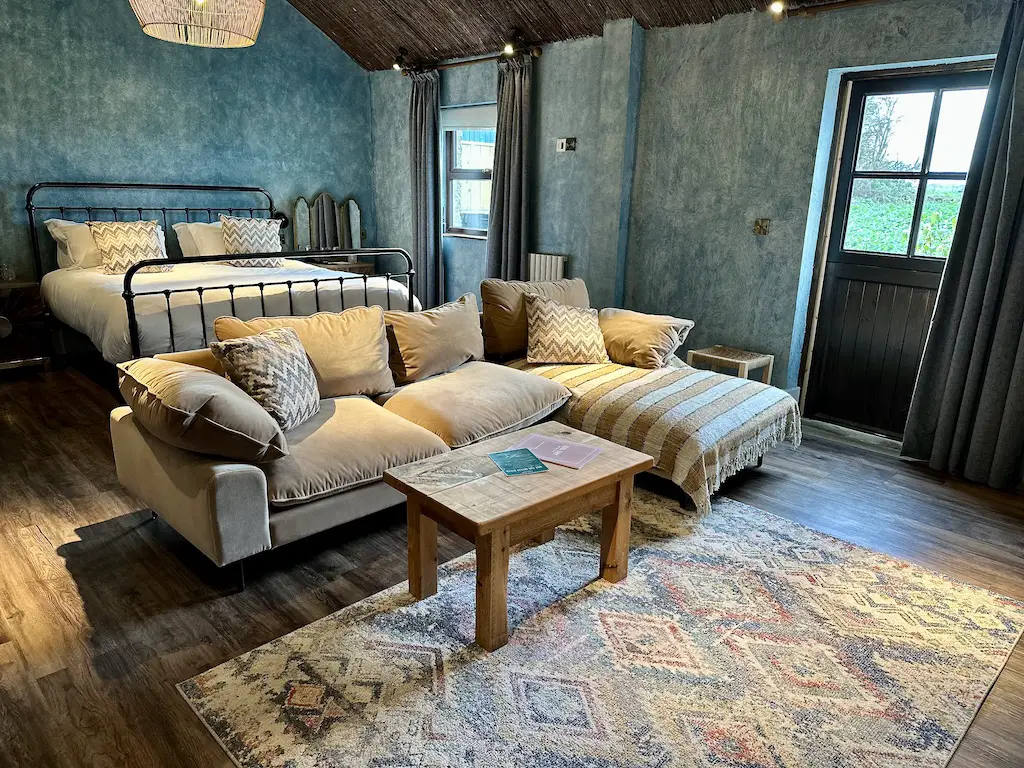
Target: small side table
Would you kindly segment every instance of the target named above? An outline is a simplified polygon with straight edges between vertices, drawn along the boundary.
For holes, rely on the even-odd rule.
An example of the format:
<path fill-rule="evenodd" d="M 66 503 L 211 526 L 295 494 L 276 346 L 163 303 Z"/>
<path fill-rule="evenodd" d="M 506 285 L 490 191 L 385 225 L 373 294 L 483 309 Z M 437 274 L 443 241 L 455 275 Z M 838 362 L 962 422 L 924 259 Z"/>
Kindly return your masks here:
<path fill-rule="evenodd" d="M 46 310 L 40 294 L 39 284 L 33 281 L 0 281 L 0 370 L 36 365 L 48 366 L 50 361 L 46 324 Z"/>
<path fill-rule="evenodd" d="M 703 367 L 715 371 L 721 368 L 736 369 L 739 377 L 748 379 L 750 370 L 759 368 L 763 369 L 761 381 L 770 385 L 774 366 L 774 355 L 748 351 L 721 345 L 716 345 L 708 348 L 688 351 L 687 362 L 691 367 Z"/>
<path fill-rule="evenodd" d="M 350 272 L 355 274 L 374 275 L 376 271 L 376 265 L 372 262 L 326 262 L 315 265 L 334 271 L 339 271 Z"/>

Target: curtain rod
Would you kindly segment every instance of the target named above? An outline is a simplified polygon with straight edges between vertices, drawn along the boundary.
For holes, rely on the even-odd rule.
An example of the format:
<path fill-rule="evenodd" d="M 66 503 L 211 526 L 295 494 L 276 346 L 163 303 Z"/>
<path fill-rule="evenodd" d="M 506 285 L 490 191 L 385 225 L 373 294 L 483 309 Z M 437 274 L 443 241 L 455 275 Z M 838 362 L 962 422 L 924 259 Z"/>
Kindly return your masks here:
<path fill-rule="evenodd" d="M 443 70 L 452 69 L 475 64 L 514 58 L 521 55 L 528 50 L 530 56 L 534 58 L 539 58 L 543 52 L 541 47 L 537 46 L 533 46 L 510 56 L 503 53 L 485 56 L 455 60 L 422 67 L 416 67 L 402 68 L 402 76 L 408 76 L 410 72 L 415 71 Z"/>
<path fill-rule="evenodd" d="M 820 13 L 847 9 L 881 2 L 883 0 L 840 0 L 828 4 L 809 6 L 804 6 L 792 9 L 785 10 L 785 17 L 798 16 L 812 17 Z"/>

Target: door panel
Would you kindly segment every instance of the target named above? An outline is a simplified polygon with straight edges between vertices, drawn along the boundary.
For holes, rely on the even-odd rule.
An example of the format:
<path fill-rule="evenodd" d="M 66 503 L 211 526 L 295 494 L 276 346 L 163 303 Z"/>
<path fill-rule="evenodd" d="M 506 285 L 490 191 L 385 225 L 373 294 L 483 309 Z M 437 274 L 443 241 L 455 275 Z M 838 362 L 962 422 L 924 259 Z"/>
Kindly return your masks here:
<path fill-rule="evenodd" d="M 806 415 L 901 438 L 942 272 L 955 225 L 966 172 L 961 143 L 973 145 L 978 127 L 974 114 L 990 76 L 989 71 L 854 81 L 851 87 L 850 109 L 844 133 L 816 333 L 813 343 L 806 407 Z"/>

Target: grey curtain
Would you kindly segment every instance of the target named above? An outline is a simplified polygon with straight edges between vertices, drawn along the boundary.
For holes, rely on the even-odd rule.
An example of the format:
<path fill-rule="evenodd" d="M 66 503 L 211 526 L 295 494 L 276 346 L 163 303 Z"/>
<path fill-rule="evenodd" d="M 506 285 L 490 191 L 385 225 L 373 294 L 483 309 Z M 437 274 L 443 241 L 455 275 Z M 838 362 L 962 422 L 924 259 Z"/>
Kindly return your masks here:
<path fill-rule="evenodd" d="M 1014 488 L 1022 479 L 1024 460 L 1024 232 L 1024 75 L 1024 0 L 1013 1 L 993 72 L 989 94 L 967 183 L 960 218 L 940 288 L 904 438 L 903 455 L 926 460 L 931 467 L 999 488 Z"/>
<path fill-rule="evenodd" d="M 440 153 L 439 142 L 440 104 L 438 71 L 411 73 L 412 85 L 409 118 L 410 163 L 412 188 L 413 262 L 416 273 L 413 283 L 414 292 L 425 308 L 440 304 L 442 274 L 440 240 L 439 170 L 438 165 Z"/>
<path fill-rule="evenodd" d="M 531 56 L 525 55 L 515 59 L 499 61 L 498 100 L 495 153 L 488 227 L 486 272 L 487 276 L 510 280 L 526 279 L 527 275 L 527 246 L 529 209 L 528 192 L 528 161 L 530 122 L 532 63 Z"/>

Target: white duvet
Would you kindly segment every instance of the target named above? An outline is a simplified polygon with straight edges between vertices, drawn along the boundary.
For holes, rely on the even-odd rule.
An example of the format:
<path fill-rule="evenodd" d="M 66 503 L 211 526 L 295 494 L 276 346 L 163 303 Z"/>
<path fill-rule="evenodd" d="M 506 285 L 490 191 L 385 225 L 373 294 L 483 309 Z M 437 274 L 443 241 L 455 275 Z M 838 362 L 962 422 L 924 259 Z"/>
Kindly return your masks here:
<path fill-rule="evenodd" d="M 170 295 L 170 323 L 165 295 L 135 297 L 142 356 L 171 351 L 205 347 L 202 316 L 205 320 L 206 342 L 214 341 L 213 322 L 218 316 L 233 315 L 246 319 L 262 316 L 309 315 L 317 311 L 317 293 L 320 311 L 336 311 L 353 306 L 378 305 L 393 309 L 408 309 L 408 290 L 401 278 L 370 277 L 365 283 L 361 276 L 338 272 L 288 259 L 280 268 L 242 268 L 216 264 L 180 264 L 168 272 L 136 275 L 132 281 L 133 292 L 173 290 L 203 286 L 203 313 L 195 291 Z M 107 275 L 98 268 L 86 269 L 59 269 L 44 275 L 41 286 L 43 297 L 54 317 L 89 337 L 107 362 L 118 363 L 132 358 L 126 306 L 123 294 L 124 275 Z M 265 303 L 261 304 L 259 287 L 237 287 L 270 282 L 311 280 L 315 277 L 324 280 L 315 288 L 312 282 L 292 284 L 292 302 L 290 306 L 287 285 L 265 286 Z M 345 276 L 358 278 L 345 281 L 343 296 L 337 278 Z M 233 308 L 230 291 L 224 286 L 235 285 Z"/>

